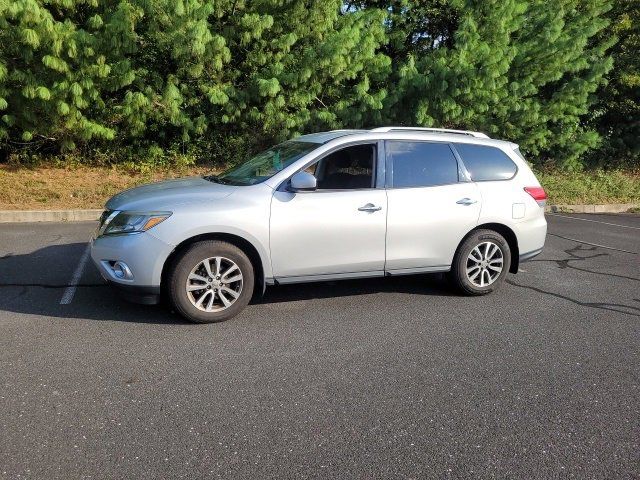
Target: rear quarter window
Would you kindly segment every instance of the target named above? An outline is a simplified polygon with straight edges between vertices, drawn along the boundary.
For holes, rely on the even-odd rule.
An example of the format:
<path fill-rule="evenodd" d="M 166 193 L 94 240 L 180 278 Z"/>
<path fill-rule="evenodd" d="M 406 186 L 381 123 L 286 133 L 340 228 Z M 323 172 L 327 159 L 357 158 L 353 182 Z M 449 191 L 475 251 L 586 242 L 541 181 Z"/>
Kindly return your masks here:
<path fill-rule="evenodd" d="M 515 163 L 510 159 L 508 155 L 498 148 L 483 145 L 463 144 L 455 144 L 455 147 L 459 154 L 473 181 L 488 181 L 507 180 L 513 178 L 517 170 Z"/>

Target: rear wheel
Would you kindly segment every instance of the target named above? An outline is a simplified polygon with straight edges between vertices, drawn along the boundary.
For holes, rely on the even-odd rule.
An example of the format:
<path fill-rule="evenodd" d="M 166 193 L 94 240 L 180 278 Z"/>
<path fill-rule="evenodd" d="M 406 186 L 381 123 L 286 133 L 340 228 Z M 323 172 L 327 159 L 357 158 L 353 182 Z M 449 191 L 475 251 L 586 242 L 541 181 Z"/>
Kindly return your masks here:
<path fill-rule="evenodd" d="M 254 274 L 252 264 L 244 252 L 234 245 L 219 241 L 202 241 L 190 246 L 176 258 L 168 278 L 168 291 L 171 302 L 176 311 L 189 320 L 201 323 L 220 322 L 234 317 L 248 304 L 253 294 L 254 282 Z"/>
<path fill-rule="evenodd" d="M 502 235 L 492 230 L 478 230 L 471 233 L 463 242 L 456 253 L 449 277 L 453 284 L 463 293 L 469 295 L 485 295 L 497 289 L 502 283 L 509 269 L 511 261 L 511 252 L 508 244 Z"/>

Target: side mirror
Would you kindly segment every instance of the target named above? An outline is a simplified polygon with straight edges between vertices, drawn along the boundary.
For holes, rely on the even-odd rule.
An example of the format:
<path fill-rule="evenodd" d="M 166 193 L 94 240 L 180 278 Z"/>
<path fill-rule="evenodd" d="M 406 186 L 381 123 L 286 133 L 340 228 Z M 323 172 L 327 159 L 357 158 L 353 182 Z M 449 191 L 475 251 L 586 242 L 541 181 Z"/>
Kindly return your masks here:
<path fill-rule="evenodd" d="M 317 189 L 317 180 L 315 176 L 305 171 L 300 171 L 291 177 L 290 184 L 290 191 L 296 192 L 313 191 Z"/>

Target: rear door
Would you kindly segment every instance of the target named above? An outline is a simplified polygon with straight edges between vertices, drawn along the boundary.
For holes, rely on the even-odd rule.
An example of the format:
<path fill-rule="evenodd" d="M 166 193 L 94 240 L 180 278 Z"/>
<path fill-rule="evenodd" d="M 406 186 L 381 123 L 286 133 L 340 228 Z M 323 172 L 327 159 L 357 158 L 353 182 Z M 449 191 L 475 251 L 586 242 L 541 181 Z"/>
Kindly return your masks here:
<path fill-rule="evenodd" d="M 391 140 L 385 142 L 387 173 L 387 200 L 388 204 L 385 270 L 391 273 L 446 270 L 451 264 L 457 247 L 465 235 L 476 226 L 481 208 L 481 196 L 477 185 L 467 179 L 463 168 L 450 144 L 442 142 Z"/>

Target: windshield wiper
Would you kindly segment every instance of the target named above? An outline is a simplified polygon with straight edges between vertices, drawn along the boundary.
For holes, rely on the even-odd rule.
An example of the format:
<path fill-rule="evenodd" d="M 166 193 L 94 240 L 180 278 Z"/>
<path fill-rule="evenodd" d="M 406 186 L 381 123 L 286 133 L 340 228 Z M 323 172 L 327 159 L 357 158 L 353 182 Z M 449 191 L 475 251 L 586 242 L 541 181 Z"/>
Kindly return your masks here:
<path fill-rule="evenodd" d="M 223 184 L 229 184 L 229 181 L 216 175 L 210 175 L 206 176 L 203 176 L 204 179 L 214 183 Z"/>

